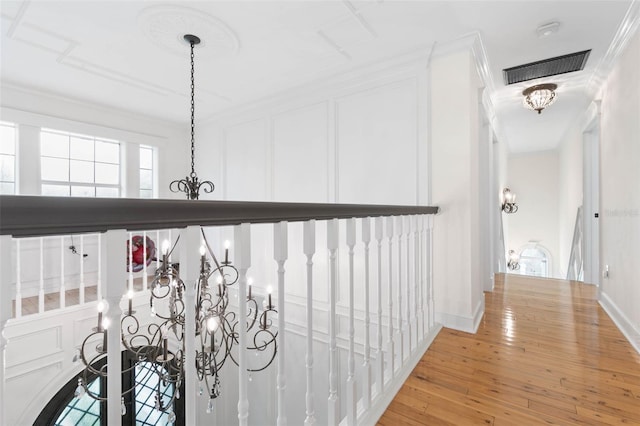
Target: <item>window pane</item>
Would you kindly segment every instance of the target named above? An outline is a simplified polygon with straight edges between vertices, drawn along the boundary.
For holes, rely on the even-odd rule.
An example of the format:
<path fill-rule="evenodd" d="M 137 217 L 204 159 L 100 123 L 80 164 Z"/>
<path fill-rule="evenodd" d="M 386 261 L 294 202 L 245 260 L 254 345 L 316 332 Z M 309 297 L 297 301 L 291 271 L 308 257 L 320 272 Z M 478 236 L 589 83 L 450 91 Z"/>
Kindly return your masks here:
<path fill-rule="evenodd" d="M 140 189 L 140 198 L 153 198 L 153 191 L 151 190 Z"/>
<path fill-rule="evenodd" d="M 74 159 L 83 160 L 94 161 L 94 141 L 90 139 L 75 137 L 71 137 L 70 144 L 70 158 Z"/>
<path fill-rule="evenodd" d="M 119 144 L 115 143 L 105 142 L 96 140 L 95 145 L 95 161 L 108 163 L 119 164 L 120 155 L 119 154 Z"/>
<path fill-rule="evenodd" d="M 66 135 L 57 134 L 55 133 L 41 132 L 41 156 L 47 156 L 63 158 L 68 158 L 69 154 L 69 137 Z"/>
<path fill-rule="evenodd" d="M 71 196 L 78 197 L 95 197 L 95 187 L 89 186 L 72 186 L 71 189 Z"/>
<path fill-rule="evenodd" d="M 147 170 L 141 169 L 140 172 L 140 189 L 153 189 L 152 178 L 152 172 L 151 170 Z"/>
<path fill-rule="evenodd" d="M 151 148 L 141 147 L 140 150 L 140 168 L 147 169 L 152 169 L 153 167 L 153 151 Z"/>
<path fill-rule="evenodd" d="M 12 155 L 0 155 L 0 181 L 6 181 L 11 182 L 15 180 L 15 157 Z"/>
<path fill-rule="evenodd" d="M 79 399 L 74 397 L 63 410 L 59 417 L 55 420 L 54 425 L 59 426 L 92 425 L 99 421 L 101 413 L 100 406 L 101 404 L 87 394 Z M 96 395 L 100 395 L 100 377 L 89 384 L 88 388 L 91 393 Z"/>
<path fill-rule="evenodd" d="M 12 183 L 0 182 L 0 194 L 11 195 L 15 194 L 15 192 L 14 183 Z"/>
<path fill-rule="evenodd" d="M 99 197 L 107 197 L 116 198 L 120 196 L 118 188 L 112 188 L 96 187 L 96 196 Z"/>
<path fill-rule="evenodd" d="M 135 372 L 135 387 L 136 425 L 150 425 L 167 424 L 168 418 L 168 412 L 163 412 L 155 409 L 155 398 L 156 390 L 159 385 L 160 395 L 165 407 L 169 402 L 173 395 L 173 385 L 164 385 L 160 383 L 156 369 L 163 370 L 161 366 L 155 367 L 149 362 L 140 362 L 136 365 Z"/>
<path fill-rule="evenodd" d="M 63 181 L 69 181 L 69 160 L 56 158 L 42 157 L 41 162 L 42 167 L 41 172 L 41 176 L 42 180 Z"/>
<path fill-rule="evenodd" d="M 110 164 L 95 163 L 95 182 L 102 184 L 112 184 L 117 185 L 119 182 L 119 166 Z"/>
<path fill-rule="evenodd" d="M 42 195 L 47 196 L 70 196 L 70 187 L 67 185 L 56 185 L 42 184 Z"/>
<path fill-rule="evenodd" d="M 70 181 L 74 182 L 93 183 L 94 181 L 94 163 L 86 161 L 70 160 Z"/>
<path fill-rule="evenodd" d="M 5 154 L 15 154 L 15 128 L 8 126 L 0 126 L 0 153 Z"/>

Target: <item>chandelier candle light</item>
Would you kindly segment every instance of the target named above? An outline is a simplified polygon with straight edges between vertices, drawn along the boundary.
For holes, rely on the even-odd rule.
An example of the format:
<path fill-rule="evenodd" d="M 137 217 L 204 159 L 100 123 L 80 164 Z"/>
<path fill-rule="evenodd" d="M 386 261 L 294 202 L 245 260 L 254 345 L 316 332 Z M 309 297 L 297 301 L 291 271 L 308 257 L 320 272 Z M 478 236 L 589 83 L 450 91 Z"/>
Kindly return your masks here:
<path fill-rule="evenodd" d="M 191 153 L 191 174 L 180 180 L 175 180 L 170 183 L 170 190 L 173 192 L 184 192 L 189 200 L 199 200 L 201 186 L 205 193 L 211 193 L 214 189 L 214 184 L 210 181 L 199 181 L 195 169 L 194 161 L 195 153 L 195 107 L 194 94 L 195 90 L 194 75 L 194 46 L 200 43 L 200 38 L 194 35 L 188 34 L 184 36 L 184 40 L 188 42 L 190 46 L 191 68 Z"/>

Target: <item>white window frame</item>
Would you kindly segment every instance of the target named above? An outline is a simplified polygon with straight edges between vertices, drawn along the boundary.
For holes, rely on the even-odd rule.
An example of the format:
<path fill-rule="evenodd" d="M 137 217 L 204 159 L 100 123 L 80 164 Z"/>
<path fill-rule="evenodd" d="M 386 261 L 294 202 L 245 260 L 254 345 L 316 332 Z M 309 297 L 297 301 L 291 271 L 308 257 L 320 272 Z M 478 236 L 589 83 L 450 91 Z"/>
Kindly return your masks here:
<path fill-rule="evenodd" d="M 139 146 L 139 150 L 141 153 L 143 149 L 151 151 L 152 158 L 151 161 L 151 168 L 142 167 L 141 160 L 140 161 L 138 173 L 140 174 L 143 170 L 147 170 L 151 172 L 151 188 L 143 188 L 141 183 L 142 179 L 139 180 L 139 187 L 138 196 L 141 198 L 148 198 L 146 197 L 142 197 L 142 191 L 151 191 L 151 198 L 156 198 L 157 191 L 156 190 L 156 171 L 155 173 L 156 165 L 156 148 L 150 145 L 140 144 Z"/>
<path fill-rule="evenodd" d="M 111 188 L 117 190 L 117 194 L 114 198 L 122 197 L 123 191 L 122 185 L 123 181 L 122 175 L 123 171 L 122 156 L 123 158 L 123 145 L 120 141 L 111 139 L 82 134 L 47 128 L 40 128 L 40 144 L 42 147 L 43 139 L 43 134 L 52 134 L 61 135 L 69 138 L 76 137 L 84 139 L 92 140 L 94 147 L 94 153 L 93 160 L 81 160 L 83 161 L 92 162 L 94 166 L 94 182 L 79 182 L 71 180 L 71 175 L 69 169 L 69 180 L 65 181 L 53 180 L 46 180 L 41 178 L 40 186 L 42 191 L 43 185 L 50 185 L 65 186 L 69 187 L 69 192 L 68 196 L 73 196 L 71 192 L 73 186 L 93 188 Z M 117 144 L 119 149 L 118 162 L 114 163 L 101 161 L 97 161 L 95 155 L 95 142 L 101 142 Z M 115 184 L 95 183 L 95 168 L 96 164 L 118 165 L 118 174 L 117 172 L 118 182 Z M 42 176 L 42 158 L 50 158 L 65 159 L 69 161 L 69 168 L 72 160 L 70 150 L 70 144 L 66 157 L 57 157 L 40 154 L 40 166 Z M 94 198 L 99 196 L 94 193 Z"/>
<path fill-rule="evenodd" d="M 13 180 L 9 181 L 2 180 L 2 178 L 0 175 L 0 184 L 4 184 L 6 183 L 13 184 L 13 193 L 2 193 L 8 195 L 12 195 L 17 193 L 17 188 L 18 184 L 17 179 L 18 172 L 17 167 L 18 164 L 17 159 L 17 151 L 18 129 L 18 125 L 14 123 L 8 122 L 0 121 L 0 126 L 13 128 L 14 132 L 14 137 L 13 146 L 14 144 L 13 154 L 6 154 L 2 153 L 0 155 L 5 156 L 9 156 L 13 157 L 13 163 L 14 167 Z"/>

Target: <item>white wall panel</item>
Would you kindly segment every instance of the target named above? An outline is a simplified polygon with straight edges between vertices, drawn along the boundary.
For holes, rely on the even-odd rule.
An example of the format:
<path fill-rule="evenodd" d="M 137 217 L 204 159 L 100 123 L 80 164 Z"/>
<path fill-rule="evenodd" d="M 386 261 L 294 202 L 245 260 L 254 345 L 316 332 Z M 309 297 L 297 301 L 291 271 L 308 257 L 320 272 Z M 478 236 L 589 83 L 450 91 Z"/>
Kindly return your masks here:
<path fill-rule="evenodd" d="M 255 120 L 227 128 L 224 137 L 226 165 L 225 170 L 225 198 L 229 200 L 241 200 L 264 201 L 268 199 L 267 190 L 269 186 L 267 175 L 267 128 L 265 120 Z"/>
<path fill-rule="evenodd" d="M 327 101 L 318 104 L 292 110 L 276 115 L 273 119 L 273 163 L 274 201 L 311 202 L 328 202 L 327 155 L 328 122 L 327 117 Z"/>
<path fill-rule="evenodd" d="M 338 199 L 341 203 L 416 204 L 417 184 L 417 101 L 418 95 L 416 78 L 402 81 L 347 96 L 338 100 L 336 106 L 336 123 L 338 170 Z"/>

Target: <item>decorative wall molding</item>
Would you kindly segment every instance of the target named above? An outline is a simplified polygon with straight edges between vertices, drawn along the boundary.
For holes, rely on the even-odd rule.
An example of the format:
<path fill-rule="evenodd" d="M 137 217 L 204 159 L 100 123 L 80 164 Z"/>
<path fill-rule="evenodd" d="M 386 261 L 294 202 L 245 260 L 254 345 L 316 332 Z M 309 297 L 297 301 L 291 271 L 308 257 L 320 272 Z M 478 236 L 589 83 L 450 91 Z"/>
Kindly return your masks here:
<path fill-rule="evenodd" d="M 619 58 L 624 51 L 629 42 L 633 37 L 640 26 L 640 0 L 632 0 L 630 5 L 605 55 L 598 65 L 587 83 L 587 92 L 590 98 L 600 98 L 602 89 L 608 76 L 613 69 Z"/>
<path fill-rule="evenodd" d="M 626 338 L 636 351 L 640 354 L 640 331 L 626 316 L 623 312 L 603 290 L 600 294 L 598 302 L 611 319 Z"/>

